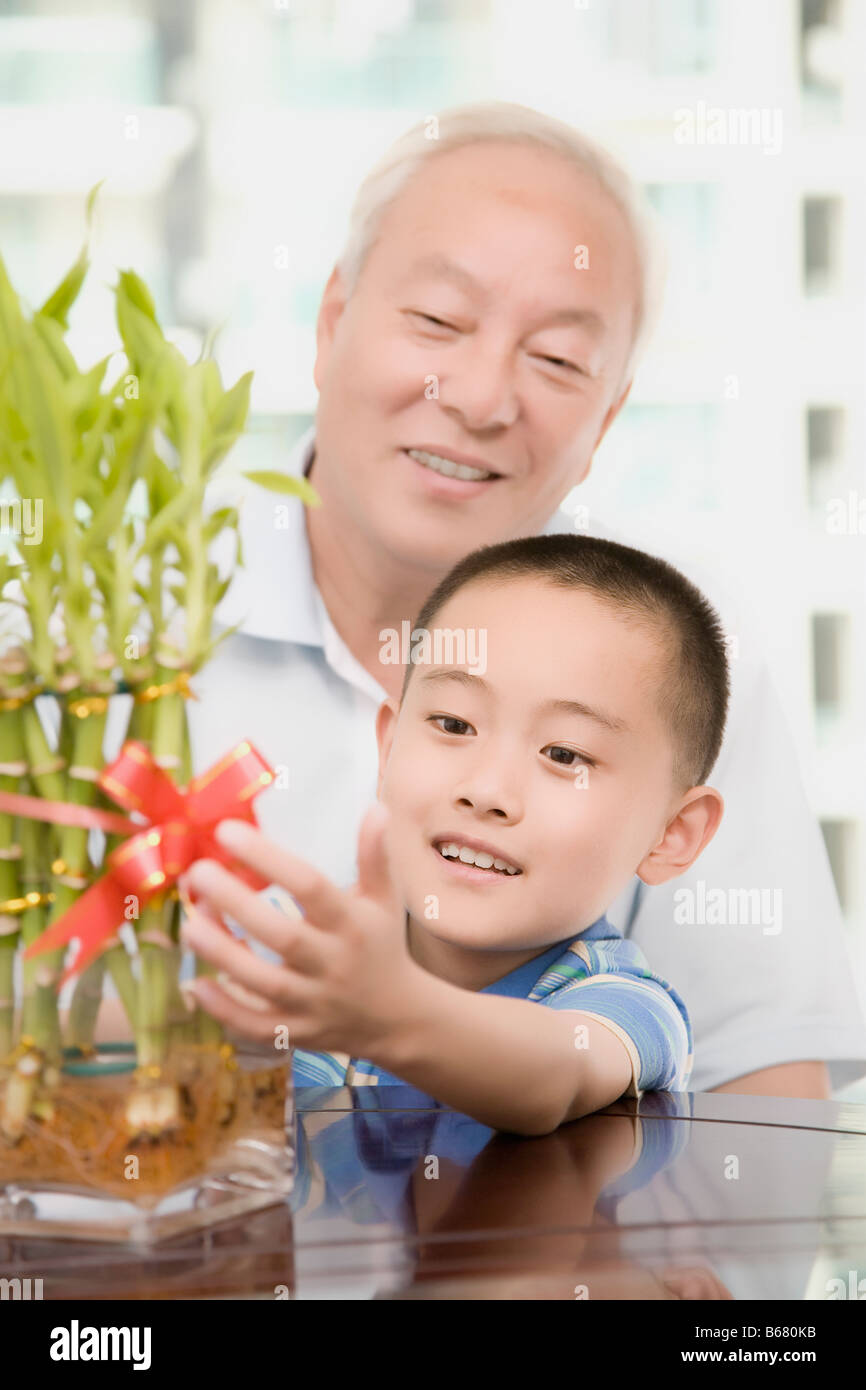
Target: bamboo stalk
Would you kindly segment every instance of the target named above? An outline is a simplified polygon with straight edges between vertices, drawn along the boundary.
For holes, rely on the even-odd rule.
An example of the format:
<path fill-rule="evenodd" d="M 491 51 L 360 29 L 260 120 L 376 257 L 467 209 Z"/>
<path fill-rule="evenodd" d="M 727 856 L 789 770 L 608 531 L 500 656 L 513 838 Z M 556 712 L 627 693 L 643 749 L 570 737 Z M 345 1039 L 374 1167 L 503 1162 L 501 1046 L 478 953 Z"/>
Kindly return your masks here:
<path fill-rule="evenodd" d="M 20 914 L 0 911 L 0 1068 L 15 1046 L 15 1008 L 14 987 L 15 959 L 20 933 Z M 21 707 L 13 706 L 0 712 L 0 791 L 18 792 L 27 772 L 27 762 L 22 756 L 23 726 Z M 20 874 L 21 848 L 17 838 L 15 817 L 8 813 L 0 813 L 0 902 L 16 901 L 22 897 Z M 28 691 L 26 655 L 21 648 L 8 650 L 0 660 L 0 700 L 12 701 Z"/>

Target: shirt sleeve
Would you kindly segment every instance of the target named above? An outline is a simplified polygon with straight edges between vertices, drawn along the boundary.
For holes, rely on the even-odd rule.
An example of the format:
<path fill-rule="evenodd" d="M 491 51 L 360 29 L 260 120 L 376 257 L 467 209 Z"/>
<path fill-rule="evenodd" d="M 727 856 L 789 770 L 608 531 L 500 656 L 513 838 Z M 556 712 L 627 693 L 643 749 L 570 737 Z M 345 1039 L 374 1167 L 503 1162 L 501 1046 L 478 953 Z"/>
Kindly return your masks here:
<path fill-rule="evenodd" d="M 624 1095 L 638 1097 L 646 1090 L 686 1090 L 692 1065 L 692 1037 L 689 1016 L 682 998 L 668 981 L 651 971 L 641 950 L 631 941 L 615 939 L 578 943 L 577 950 L 587 969 L 586 977 L 570 981 L 538 1001 L 547 1007 L 577 1011 L 594 1017 L 622 1040 L 632 1062 L 632 1080 Z"/>

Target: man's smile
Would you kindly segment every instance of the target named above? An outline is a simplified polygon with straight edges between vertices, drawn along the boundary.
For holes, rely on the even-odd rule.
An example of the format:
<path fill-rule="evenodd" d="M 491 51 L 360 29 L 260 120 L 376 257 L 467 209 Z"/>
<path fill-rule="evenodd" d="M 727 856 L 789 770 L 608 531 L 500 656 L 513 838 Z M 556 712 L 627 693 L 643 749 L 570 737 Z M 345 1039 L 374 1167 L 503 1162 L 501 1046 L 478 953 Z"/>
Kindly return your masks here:
<path fill-rule="evenodd" d="M 427 449 L 412 447 L 400 451 L 427 488 L 434 496 L 461 498 L 474 497 L 501 479 L 502 475 L 489 468 L 485 461 L 450 450 L 446 453 Z"/>

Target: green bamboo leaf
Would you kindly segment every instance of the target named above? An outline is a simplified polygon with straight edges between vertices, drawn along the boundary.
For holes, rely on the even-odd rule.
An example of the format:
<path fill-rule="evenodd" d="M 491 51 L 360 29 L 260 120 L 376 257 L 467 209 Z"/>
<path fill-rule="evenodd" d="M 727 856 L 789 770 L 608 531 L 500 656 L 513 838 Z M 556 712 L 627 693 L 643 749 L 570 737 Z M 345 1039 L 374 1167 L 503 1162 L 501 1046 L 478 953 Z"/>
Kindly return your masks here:
<path fill-rule="evenodd" d="M 79 375 L 78 367 L 64 340 L 64 330 L 66 326 L 50 315 L 40 311 L 32 319 L 33 327 L 51 356 L 58 370 L 65 381 L 69 382 Z"/>
<path fill-rule="evenodd" d="M 244 620 L 242 620 L 220 633 L 216 639 L 206 646 L 205 651 L 200 660 L 196 663 L 195 668 L 197 670 L 208 663 L 223 642 L 241 628 Z"/>
<path fill-rule="evenodd" d="M 62 380 L 53 359 L 36 331 L 29 325 L 25 325 L 20 351 L 12 368 L 13 387 L 17 396 L 23 420 L 27 424 L 33 456 L 41 465 L 45 481 L 45 491 L 51 491 L 58 508 L 71 522 L 72 504 L 69 487 L 72 440 L 69 418 L 63 407 L 64 397 Z"/>
<path fill-rule="evenodd" d="M 152 516 L 161 511 L 181 491 L 181 481 L 158 454 L 152 453 L 145 472 L 150 512 Z"/>
<path fill-rule="evenodd" d="M 211 357 L 203 358 L 193 366 L 193 371 L 200 375 L 202 386 L 202 397 L 206 413 L 210 419 L 218 409 L 226 393 L 223 390 L 221 377 L 218 365 Z"/>
<path fill-rule="evenodd" d="M 188 514 L 201 508 L 204 490 L 203 486 L 181 490 L 148 524 L 142 548 L 142 554 L 150 554 L 166 543 L 173 528 L 184 521 Z"/>
<path fill-rule="evenodd" d="M 254 470 L 245 472 L 241 475 L 258 485 L 276 493 L 297 496 L 307 505 L 315 507 L 321 505 L 321 497 L 305 478 L 281 473 L 274 470 Z"/>
<path fill-rule="evenodd" d="M 164 341 L 164 337 L 156 315 L 155 304 L 149 289 L 141 278 L 133 270 L 119 271 L 119 278 L 118 291 L 129 304 L 148 318 L 160 330 L 160 336 Z"/>
<path fill-rule="evenodd" d="M 89 268 L 88 248 L 86 244 L 74 264 L 41 307 L 37 315 L 53 321 L 65 331 L 68 327 L 68 311 L 77 298 Z"/>
<path fill-rule="evenodd" d="M 98 418 L 103 401 L 101 390 L 106 368 L 111 356 L 107 356 L 96 363 L 86 372 L 82 373 L 77 371 L 74 377 L 67 381 L 67 397 L 74 420 L 75 431 L 79 434 L 89 429 Z"/>
<path fill-rule="evenodd" d="M 237 507 L 230 506 L 215 509 L 206 519 L 202 529 L 204 540 L 209 543 L 224 530 L 236 526 L 239 521 L 239 512 Z"/>
<path fill-rule="evenodd" d="M 104 180 L 100 180 L 90 191 L 85 204 L 86 232 L 85 243 L 77 260 L 55 290 L 44 303 L 39 311 L 39 315 L 47 319 L 55 321 L 64 330 L 68 328 L 67 316 L 70 308 L 78 296 L 89 266 L 88 251 L 93 212 L 96 198 Z"/>
<path fill-rule="evenodd" d="M 204 461 L 207 471 L 211 472 L 216 463 L 224 457 L 242 432 L 248 416 L 250 401 L 250 391 L 253 373 L 249 372 L 243 375 L 234 386 L 224 393 L 214 409 L 208 413 L 209 440 L 204 453 Z"/>

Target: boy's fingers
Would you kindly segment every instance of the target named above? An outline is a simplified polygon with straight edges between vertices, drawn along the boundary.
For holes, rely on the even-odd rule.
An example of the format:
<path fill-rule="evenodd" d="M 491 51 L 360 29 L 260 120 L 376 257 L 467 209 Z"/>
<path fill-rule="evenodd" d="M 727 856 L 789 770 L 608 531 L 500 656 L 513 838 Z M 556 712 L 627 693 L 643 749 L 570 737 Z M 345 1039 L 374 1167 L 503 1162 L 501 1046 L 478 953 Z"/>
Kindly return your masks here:
<path fill-rule="evenodd" d="M 196 911 L 183 922 L 180 939 L 199 956 L 257 994 L 270 999 L 277 997 L 283 1000 L 297 983 L 299 977 L 284 967 L 263 960 L 232 935 L 223 930 Z"/>
<path fill-rule="evenodd" d="M 363 895 L 371 898 L 386 908 L 397 907 L 397 896 L 391 874 L 385 838 L 389 817 L 388 809 L 380 803 L 375 803 L 365 814 L 359 834 L 358 847 L 358 888 Z"/>
<path fill-rule="evenodd" d="M 248 887 L 216 860 L 197 860 L 187 871 L 186 879 L 197 895 L 195 907 L 207 909 L 212 916 L 224 915 L 232 918 L 251 936 L 279 954 L 288 957 L 300 968 L 315 969 L 320 956 L 315 950 L 315 939 L 311 932 L 314 924 L 299 917 L 291 917 L 276 907 L 261 894 Z"/>
<path fill-rule="evenodd" d="M 229 1028 L 242 1036 L 259 1042 L 275 1044 L 278 1037 L 283 1037 L 289 1021 L 280 1017 L 270 1008 L 267 1013 L 243 1005 L 230 995 L 224 986 L 216 981 L 202 977 L 195 981 L 190 990 L 204 1009 Z"/>
<path fill-rule="evenodd" d="M 271 841 L 257 828 L 243 821 L 228 820 L 221 823 L 215 833 L 216 840 L 236 858 L 255 870 L 270 881 L 285 888 L 298 903 L 305 918 L 317 927 L 334 930 L 342 923 L 346 902 L 344 893 L 311 865 Z"/>

